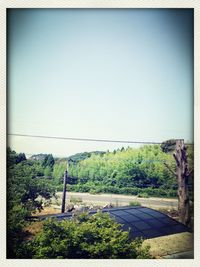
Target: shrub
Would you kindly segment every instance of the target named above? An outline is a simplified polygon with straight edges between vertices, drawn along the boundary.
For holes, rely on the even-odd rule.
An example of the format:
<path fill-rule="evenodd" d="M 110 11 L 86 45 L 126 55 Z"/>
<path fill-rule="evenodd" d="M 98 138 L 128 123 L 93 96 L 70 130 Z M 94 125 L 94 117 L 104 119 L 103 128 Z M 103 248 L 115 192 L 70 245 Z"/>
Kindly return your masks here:
<path fill-rule="evenodd" d="M 79 259 L 83 258 L 92 259 L 109 259 L 132 258 L 149 258 L 150 256 L 148 250 L 142 248 L 142 240 L 131 241 L 129 237 L 129 233 L 121 230 L 120 225 L 110 218 L 108 214 L 102 213 L 97 213 L 93 216 L 89 216 L 85 213 L 84 213 L 70 220 L 64 220 L 60 222 L 51 219 L 45 222 L 43 227 L 43 231 L 37 234 L 35 238 L 31 241 L 27 241 L 20 250 L 21 255 L 18 255 L 22 258 L 53 259 L 61 259 L 70 258 Z"/>
<path fill-rule="evenodd" d="M 12 209 L 8 211 L 7 216 L 7 257 L 10 258 L 15 258 L 16 256 L 16 251 L 19 245 L 22 241 L 23 237 L 23 228 L 26 224 L 25 219 L 26 216 L 30 215 L 30 211 L 29 213 L 22 205 L 17 205 L 12 208 Z"/>
<path fill-rule="evenodd" d="M 95 194 L 100 193 L 98 191 L 94 189 L 90 189 L 89 193 L 91 194 Z"/>
<path fill-rule="evenodd" d="M 130 201 L 129 204 L 129 206 L 141 206 L 141 203 L 137 201 Z"/>
<path fill-rule="evenodd" d="M 139 193 L 137 196 L 141 198 L 148 198 L 150 196 L 148 194 L 144 192 L 145 193 Z"/>

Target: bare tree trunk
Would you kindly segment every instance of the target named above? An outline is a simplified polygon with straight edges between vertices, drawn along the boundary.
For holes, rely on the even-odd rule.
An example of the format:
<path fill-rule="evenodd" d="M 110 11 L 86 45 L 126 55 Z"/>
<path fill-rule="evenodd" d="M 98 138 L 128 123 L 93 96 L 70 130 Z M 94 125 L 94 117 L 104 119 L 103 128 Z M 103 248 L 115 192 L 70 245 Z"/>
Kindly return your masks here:
<path fill-rule="evenodd" d="M 173 155 L 176 161 L 176 165 L 177 165 L 176 169 L 176 173 L 178 185 L 178 209 L 180 221 L 184 224 L 188 226 L 190 223 L 190 209 L 189 200 L 188 185 L 189 169 L 187 159 L 186 147 L 184 144 L 184 140 L 177 140 L 176 143 L 176 147 L 175 152 Z"/>

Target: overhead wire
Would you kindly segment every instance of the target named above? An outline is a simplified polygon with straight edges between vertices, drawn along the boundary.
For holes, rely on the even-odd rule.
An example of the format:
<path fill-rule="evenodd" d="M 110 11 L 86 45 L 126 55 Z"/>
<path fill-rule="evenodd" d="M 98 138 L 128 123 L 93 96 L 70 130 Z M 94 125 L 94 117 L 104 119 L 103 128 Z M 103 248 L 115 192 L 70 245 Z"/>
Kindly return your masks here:
<path fill-rule="evenodd" d="M 8 135 L 13 136 L 25 137 L 36 138 L 49 139 L 66 140 L 77 141 L 94 142 L 100 142 L 115 143 L 119 143 L 136 144 L 157 144 L 161 145 L 162 143 L 163 142 L 147 141 L 142 141 L 124 140 L 120 140 L 104 139 L 86 138 L 67 137 L 56 136 L 38 135 L 25 134 L 15 133 L 8 133 Z M 192 145 L 194 144 L 186 143 L 186 145 Z M 181 139 L 174 139 L 177 140 L 183 140 Z"/>

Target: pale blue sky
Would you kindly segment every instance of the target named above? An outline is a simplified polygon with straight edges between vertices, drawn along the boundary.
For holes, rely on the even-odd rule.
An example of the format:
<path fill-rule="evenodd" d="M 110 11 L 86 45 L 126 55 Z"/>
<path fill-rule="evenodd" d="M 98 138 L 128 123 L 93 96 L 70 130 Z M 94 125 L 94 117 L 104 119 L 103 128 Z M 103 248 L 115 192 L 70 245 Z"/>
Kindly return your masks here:
<path fill-rule="evenodd" d="M 8 116 L 8 131 L 12 133 L 89 138 L 116 139 L 125 139 L 143 141 L 163 141 L 170 138 L 183 138 L 187 141 L 193 142 L 193 11 L 188 9 L 19 9 L 8 10 Z M 123 146 L 119 144 L 71 142 L 67 141 L 38 139 L 19 137 L 11 137 L 9 143 L 12 148 L 19 152 L 34 153 L 51 153 L 55 155 L 68 155 L 78 152 L 84 151 L 112 149 Z"/>

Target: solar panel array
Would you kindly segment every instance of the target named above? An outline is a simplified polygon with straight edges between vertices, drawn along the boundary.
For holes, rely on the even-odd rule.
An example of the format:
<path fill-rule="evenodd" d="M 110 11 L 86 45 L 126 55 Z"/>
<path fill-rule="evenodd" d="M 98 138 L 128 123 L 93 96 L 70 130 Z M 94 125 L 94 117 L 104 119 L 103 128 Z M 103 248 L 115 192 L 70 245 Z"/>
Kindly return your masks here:
<path fill-rule="evenodd" d="M 151 238 L 179 233 L 184 232 L 188 232 L 191 230 L 184 225 L 164 214 L 160 212 L 149 208 L 137 206 L 138 207 L 123 207 L 104 209 L 101 211 L 109 213 L 110 217 L 115 219 L 118 223 L 122 224 L 122 230 L 130 231 L 130 238 L 142 237 L 143 238 Z M 72 217 L 72 214 L 66 214 L 53 215 L 45 216 L 40 216 L 41 219 L 52 217 L 57 217 L 58 220 L 69 219 Z M 91 215 L 97 212 L 97 209 L 89 212 L 90 216 Z"/>
<path fill-rule="evenodd" d="M 106 210 L 103 212 L 109 212 L 110 216 L 114 218 L 118 223 L 122 224 L 122 230 L 130 230 L 130 238 L 140 237 L 147 238 L 151 238 L 168 235 L 183 232 L 190 231 L 190 229 L 184 225 L 164 214 L 158 211 L 149 208 L 143 207 L 123 207 L 125 208 L 113 209 Z"/>

